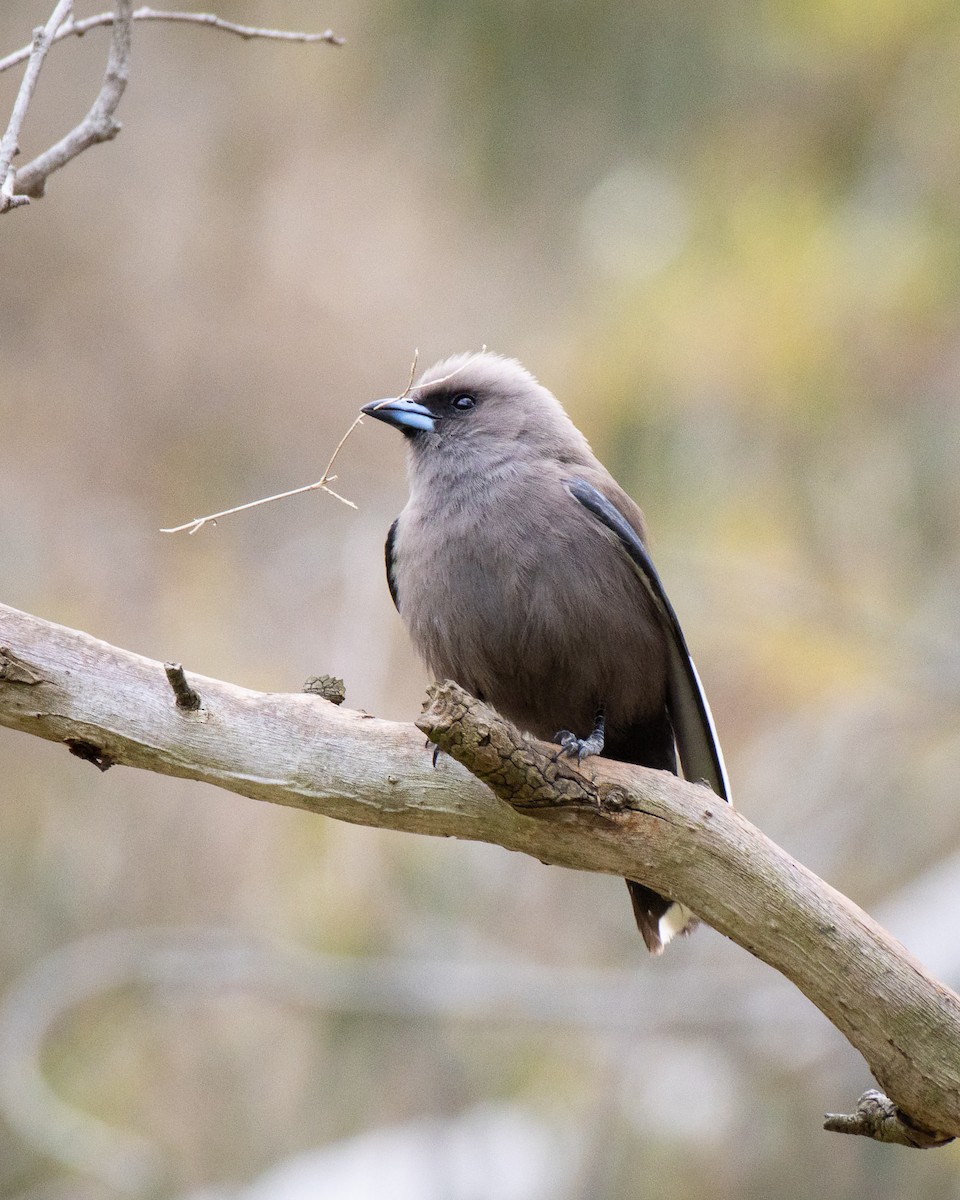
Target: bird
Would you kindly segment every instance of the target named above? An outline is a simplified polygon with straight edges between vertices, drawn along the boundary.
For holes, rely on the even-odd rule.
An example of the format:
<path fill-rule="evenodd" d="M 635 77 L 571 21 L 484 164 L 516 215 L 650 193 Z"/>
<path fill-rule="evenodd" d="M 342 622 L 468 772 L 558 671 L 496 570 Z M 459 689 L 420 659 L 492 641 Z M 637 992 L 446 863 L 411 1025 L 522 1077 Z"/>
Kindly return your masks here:
<path fill-rule="evenodd" d="M 650 558 L 643 513 L 596 457 L 557 399 L 519 361 L 484 350 L 445 358 L 424 372 L 402 395 L 365 404 L 360 411 L 401 431 L 408 450 L 409 500 L 389 529 L 384 550 L 390 594 L 416 649 L 436 678 L 453 680 L 531 736 L 559 745 L 559 753 L 579 762 L 592 754 L 667 771 L 707 785 L 727 802 L 731 793 L 713 718 L 678 620 Z M 672 937 L 693 930 L 698 920 L 688 907 L 628 878 L 635 920 L 649 952 L 659 954 Z"/>

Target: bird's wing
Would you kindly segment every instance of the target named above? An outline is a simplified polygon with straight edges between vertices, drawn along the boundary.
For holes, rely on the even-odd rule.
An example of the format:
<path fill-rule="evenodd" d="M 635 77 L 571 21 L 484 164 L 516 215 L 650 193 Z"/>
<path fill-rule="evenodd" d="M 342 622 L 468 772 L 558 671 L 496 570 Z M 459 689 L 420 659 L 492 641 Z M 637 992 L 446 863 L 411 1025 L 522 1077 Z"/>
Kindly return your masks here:
<path fill-rule="evenodd" d="M 399 594 L 394 569 L 395 547 L 396 534 L 399 517 L 394 520 L 389 529 L 385 544 L 385 561 L 387 581 L 391 597 L 395 606 L 399 612 Z"/>
<path fill-rule="evenodd" d="M 642 540 L 638 533 L 614 504 L 594 486 L 581 477 L 566 480 L 567 490 L 589 513 L 612 533 L 628 556 L 652 600 L 666 631 L 669 656 L 668 677 L 668 708 L 678 752 L 685 778 L 694 782 L 705 782 L 722 798 L 730 800 L 729 783 L 711 712 L 677 618 Z"/>

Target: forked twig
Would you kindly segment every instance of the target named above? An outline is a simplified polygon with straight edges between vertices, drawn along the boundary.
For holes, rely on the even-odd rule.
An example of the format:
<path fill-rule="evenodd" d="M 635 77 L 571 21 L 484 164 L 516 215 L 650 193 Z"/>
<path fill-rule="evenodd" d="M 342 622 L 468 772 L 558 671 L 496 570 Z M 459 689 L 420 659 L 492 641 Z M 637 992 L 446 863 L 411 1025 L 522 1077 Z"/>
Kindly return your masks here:
<path fill-rule="evenodd" d="M 333 464 L 346 441 L 356 427 L 362 422 L 363 414 L 358 415 L 339 442 L 331 457 L 321 478 L 313 483 L 240 505 L 206 516 L 194 519 L 179 526 L 159 530 L 165 533 L 175 533 L 185 531 L 192 535 L 207 524 L 216 524 L 220 518 L 296 495 L 319 490 L 326 492 L 353 509 L 357 508 L 356 504 L 338 493 L 327 485 L 338 477 L 330 474 Z"/>
<path fill-rule="evenodd" d="M 12 168 L 13 159 L 19 151 L 19 141 L 21 129 L 36 86 L 37 80 L 45 58 L 56 36 L 58 30 L 72 13 L 72 0 L 59 0 L 46 25 L 35 29 L 32 45 L 24 48 L 23 57 L 30 59 L 16 98 L 9 123 L 0 143 L 0 213 L 29 203 L 28 197 L 16 193 L 15 182 L 15 173 Z"/>
<path fill-rule="evenodd" d="M 329 29 L 319 34 L 249 27 L 224 20 L 214 14 L 155 10 L 145 6 L 132 11 L 132 0 L 116 0 L 115 10 L 77 21 L 72 15 L 73 0 L 59 0 L 45 26 L 35 29 L 32 43 L 0 59 L 0 73 L 24 61 L 28 62 L 7 128 L 0 142 L 0 214 L 24 206 L 43 195 L 48 176 L 94 145 L 113 139 L 122 127 L 114 115 L 128 80 L 132 22 L 138 21 L 188 22 L 233 34 L 247 40 L 258 38 L 306 43 L 325 42 L 339 47 L 345 41 Z M 112 47 L 100 91 L 89 113 L 74 129 L 18 170 L 11 165 L 19 150 L 20 135 L 45 57 L 54 43 L 71 35 L 79 37 L 93 27 L 113 25 Z"/>
<path fill-rule="evenodd" d="M 363 414 L 359 413 L 337 445 L 321 478 L 313 483 L 240 505 L 212 514 L 192 520 L 175 527 L 164 528 L 159 531 L 170 534 L 187 531 L 190 536 L 209 523 L 215 525 L 221 518 L 293 496 L 312 491 L 324 491 L 355 510 L 357 505 L 334 490 L 328 485 L 338 477 L 330 473 L 334 463 L 345 443 L 356 427 L 362 423 Z M 383 400 L 383 404 L 406 397 L 412 390 L 419 359 L 419 351 L 415 349 L 407 384 L 399 396 Z M 456 369 L 444 379 L 452 378 L 463 366 Z"/>
<path fill-rule="evenodd" d="M 0 212 L 28 203 L 30 198 L 43 196 L 47 177 L 91 146 L 113 139 L 122 127 L 114 115 L 127 84 L 131 43 L 131 0 L 116 0 L 111 45 L 107 64 L 100 90 L 89 112 L 73 130 L 27 164 L 15 171 L 8 168 L 4 185 L 5 193 L 0 202 Z M 25 81 L 33 65 L 32 61 L 25 75 Z"/>

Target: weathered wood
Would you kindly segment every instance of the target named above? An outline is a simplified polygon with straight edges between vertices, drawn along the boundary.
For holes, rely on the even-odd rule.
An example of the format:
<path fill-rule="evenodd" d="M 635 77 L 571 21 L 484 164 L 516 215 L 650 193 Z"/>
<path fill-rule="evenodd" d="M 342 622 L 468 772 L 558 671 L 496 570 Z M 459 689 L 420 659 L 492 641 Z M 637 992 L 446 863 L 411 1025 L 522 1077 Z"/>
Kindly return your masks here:
<path fill-rule="evenodd" d="M 669 774 L 593 759 L 576 768 L 550 747 L 527 738 L 454 684 L 434 685 L 429 709 L 417 724 L 448 753 L 435 769 L 418 730 L 339 707 L 313 694 L 262 694 L 186 672 L 186 681 L 201 699 L 199 710 L 179 708 L 162 664 L 0 605 L 0 724 L 66 744 L 101 768 L 120 764 L 203 781 L 252 797 L 366 825 L 491 842 L 564 867 L 629 876 L 687 904 L 712 926 L 791 979 L 863 1055 L 892 1103 L 882 1123 L 854 1122 L 848 1130 L 909 1145 L 936 1145 L 960 1134 L 960 998 L 937 981 L 857 906 L 803 867 L 707 789 L 682 782 Z"/>

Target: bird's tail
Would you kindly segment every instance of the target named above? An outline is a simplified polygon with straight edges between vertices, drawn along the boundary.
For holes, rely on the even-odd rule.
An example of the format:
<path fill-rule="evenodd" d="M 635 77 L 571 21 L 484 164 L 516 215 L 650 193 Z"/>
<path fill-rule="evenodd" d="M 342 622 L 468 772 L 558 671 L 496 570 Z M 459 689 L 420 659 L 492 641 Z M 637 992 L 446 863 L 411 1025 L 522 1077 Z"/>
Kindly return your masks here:
<path fill-rule="evenodd" d="M 649 952 L 657 956 L 674 936 L 687 934 L 697 927 L 698 921 L 692 912 L 683 905 L 665 898 L 640 883 L 627 879 L 627 884 L 637 925 Z"/>

